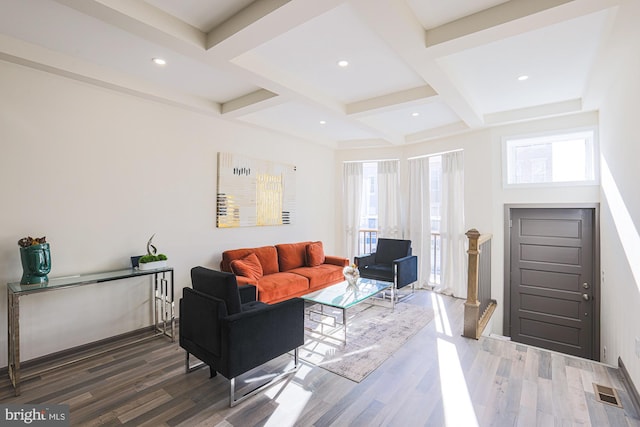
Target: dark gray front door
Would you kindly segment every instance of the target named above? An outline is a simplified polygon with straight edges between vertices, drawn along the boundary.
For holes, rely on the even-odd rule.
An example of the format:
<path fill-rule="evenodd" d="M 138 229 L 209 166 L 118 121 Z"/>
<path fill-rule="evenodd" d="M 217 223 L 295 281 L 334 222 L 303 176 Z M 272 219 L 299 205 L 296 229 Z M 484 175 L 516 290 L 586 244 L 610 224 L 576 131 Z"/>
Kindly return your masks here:
<path fill-rule="evenodd" d="M 593 300 L 594 278 L 593 209 L 511 209 L 510 260 L 511 338 L 515 341 L 586 358 L 593 358 L 594 332 L 594 308 Z"/>

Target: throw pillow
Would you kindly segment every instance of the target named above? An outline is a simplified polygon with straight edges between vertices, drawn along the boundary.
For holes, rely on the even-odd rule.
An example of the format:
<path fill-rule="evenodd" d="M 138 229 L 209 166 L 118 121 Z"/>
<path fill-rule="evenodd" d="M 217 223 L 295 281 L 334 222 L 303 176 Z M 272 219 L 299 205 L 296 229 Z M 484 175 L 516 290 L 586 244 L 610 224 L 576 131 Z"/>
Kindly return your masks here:
<path fill-rule="evenodd" d="M 253 252 L 243 258 L 231 261 L 230 266 L 232 271 L 235 275 L 247 277 L 248 278 L 257 281 L 263 276 L 263 270 L 261 265 L 257 257 Z"/>
<path fill-rule="evenodd" d="M 323 264 L 325 260 L 325 256 L 321 240 L 316 242 L 313 242 L 307 245 L 305 253 L 306 254 L 305 263 L 307 266 L 312 267 L 317 266 Z"/>

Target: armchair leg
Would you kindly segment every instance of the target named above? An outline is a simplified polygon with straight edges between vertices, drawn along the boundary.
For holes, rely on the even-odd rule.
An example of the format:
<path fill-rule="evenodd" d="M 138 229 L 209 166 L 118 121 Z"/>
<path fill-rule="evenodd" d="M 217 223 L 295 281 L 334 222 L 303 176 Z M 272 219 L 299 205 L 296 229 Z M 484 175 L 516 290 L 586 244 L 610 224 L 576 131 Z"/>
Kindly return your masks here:
<path fill-rule="evenodd" d="M 395 287 L 395 301 L 397 302 L 401 302 L 414 296 L 415 290 L 415 283 L 417 282 L 414 282 L 409 285 L 404 286 L 405 287 L 399 288 Z M 405 292 L 401 293 L 400 290 L 409 287 L 411 288 L 410 292 Z"/>
<path fill-rule="evenodd" d="M 230 379 L 230 389 L 229 406 L 233 407 L 237 405 L 243 401 L 249 398 L 271 386 L 275 384 L 288 375 L 294 373 L 298 370 L 299 366 L 299 351 L 297 347 L 294 350 L 294 366 L 291 368 L 279 374 L 266 383 L 250 391 L 236 399 L 235 394 L 235 377 Z"/>
<path fill-rule="evenodd" d="M 188 351 L 185 351 L 186 355 L 185 360 L 185 373 L 189 373 L 194 371 L 206 365 L 204 364 L 206 363 L 202 362 L 196 363 L 195 365 L 191 366 L 190 365 L 189 359 L 190 355 Z M 211 375 L 214 376 L 216 375 Z"/>

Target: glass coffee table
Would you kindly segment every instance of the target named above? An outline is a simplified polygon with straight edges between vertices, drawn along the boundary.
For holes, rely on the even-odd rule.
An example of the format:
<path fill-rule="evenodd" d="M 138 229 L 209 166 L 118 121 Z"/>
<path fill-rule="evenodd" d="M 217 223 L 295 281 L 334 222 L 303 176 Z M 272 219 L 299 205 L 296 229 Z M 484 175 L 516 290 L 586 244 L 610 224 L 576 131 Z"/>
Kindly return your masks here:
<path fill-rule="evenodd" d="M 311 333 L 341 341 L 346 345 L 347 335 L 347 321 L 346 310 L 364 301 L 371 303 L 378 300 L 375 296 L 382 293 L 384 298 L 384 292 L 390 291 L 390 307 L 393 311 L 395 305 L 394 284 L 390 282 L 380 281 L 371 279 L 359 278 L 356 285 L 349 285 L 347 281 L 341 282 L 320 290 L 301 296 L 301 298 L 307 302 L 305 310 L 309 320 L 313 321 L 312 315 L 319 316 L 321 320 L 316 321 L 320 326 L 320 330 L 306 327 Z M 324 334 L 324 327 L 327 326 L 335 329 L 339 324 L 342 328 L 344 339 L 340 340 L 333 335 Z"/>

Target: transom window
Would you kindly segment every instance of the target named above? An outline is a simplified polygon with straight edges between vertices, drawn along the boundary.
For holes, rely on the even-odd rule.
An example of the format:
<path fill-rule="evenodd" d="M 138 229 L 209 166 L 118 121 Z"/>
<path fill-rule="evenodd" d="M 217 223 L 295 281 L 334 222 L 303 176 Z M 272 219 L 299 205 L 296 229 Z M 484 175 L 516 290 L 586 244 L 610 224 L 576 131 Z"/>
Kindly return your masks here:
<path fill-rule="evenodd" d="M 504 180 L 506 187 L 513 186 L 549 185 L 566 184 L 596 184 L 595 130 L 590 129 L 554 134 L 525 137 L 513 137 L 505 138 L 503 145 Z"/>

